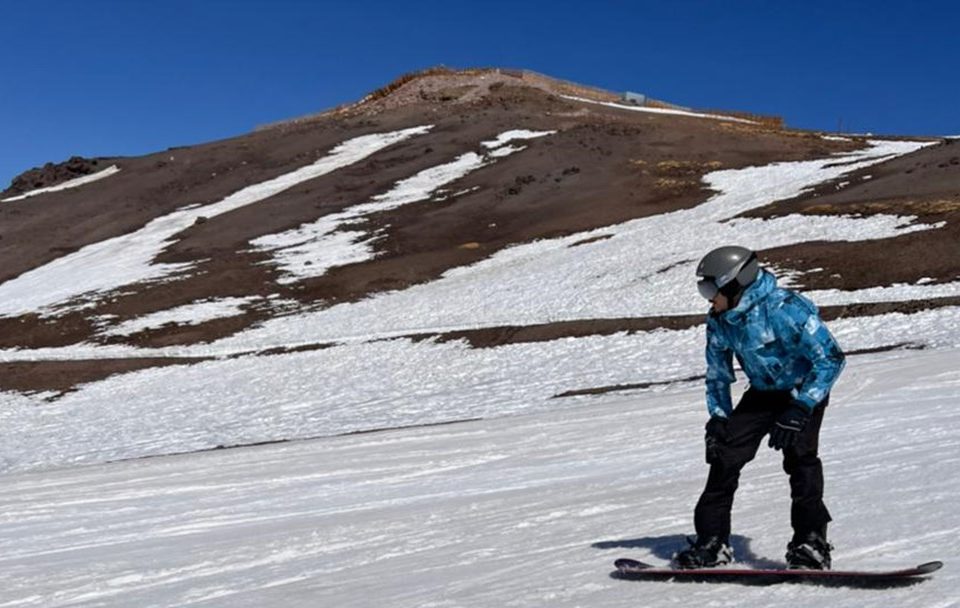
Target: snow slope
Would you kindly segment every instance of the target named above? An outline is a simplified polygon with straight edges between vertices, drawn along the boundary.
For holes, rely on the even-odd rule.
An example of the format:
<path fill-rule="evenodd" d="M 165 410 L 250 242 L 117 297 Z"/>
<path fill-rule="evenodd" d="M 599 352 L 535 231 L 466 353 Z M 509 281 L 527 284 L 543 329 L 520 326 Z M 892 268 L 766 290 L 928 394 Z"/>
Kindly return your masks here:
<path fill-rule="evenodd" d="M 658 331 L 575 338 L 474 349 L 463 342 L 438 343 L 405 339 L 349 343 L 330 348 L 269 356 L 248 356 L 181 366 L 159 368 L 111 377 L 67 394 L 51 405 L 35 397 L 0 393 L 0 471 L 17 471 L 183 452 L 279 439 L 327 436 L 357 431 L 476 418 L 490 418 L 563 409 L 577 404 L 575 399 L 553 397 L 567 391 L 644 382 L 668 382 L 703 374 L 703 325 L 682 331 Z M 960 349 L 960 322 L 957 308 L 944 308 L 907 315 L 900 314 L 836 321 L 829 325 L 846 351 L 913 342 L 937 349 Z M 616 393 L 594 398 L 594 402 L 618 401 Z"/>
<path fill-rule="evenodd" d="M 802 241 L 812 234 L 839 239 L 876 238 L 884 234 L 937 228 L 897 217 L 847 218 L 788 217 L 766 222 L 732 219 L 742 212 L 797 193 L 825 179 L 920 147 L 912 142 L 878 142 L 839 167 L 830 159 L 717 172 L 707 176 L 718 194 L 696 208 L 638 220 L 592 232 L 513 247 L 475 265 L 450 271 L 438 281 L 323 310 L 280 317 L 215 344 L 148 349 L 82 344 L 59 349 L 0 351 L 0 361 L 143 357 L 216 357 L 213 361 L 132 372 L 80 387 L 49 406 L 46 395 L 0 394 L 0 471 L 23 471 L 294 438 L 328 436 L 371 429 L 539 412 L 570 405 L 571 400 L 553 398 L 569 391 L 691 378 L 703 373 L 703 328 L 595 336 L 476 349 L 463 342 L 414 341 L 397 336 L 454 329 L 608 317 L 703 313 L 704 305 L 690 281 L 697 253 L 728 241 L 762 248 Z M 912 313 L 841 319 L 830 326 L 847 351 L 906 344 L 943 349 L 960 348 L 960 309 L 952 307 Z M 907 299 L 960 294 L 958 284 L 922 284 L 852 292 L 815 292 L 818 304 Z M 383 201 L 367 203 L 392 205 L 419 198 L 447 181 L 444 171 L 400 181 Z M 123 332 L 173 319 L 184 323 L 182 310 L 172 310 L 117 328 Z M 513 129 L 480 147 L 499 150 L 515 139 L 549 135 Z M 374 137 L 357 148 L 358 152 L 418 133 L 422 127 Z M 328 345 L 331 347 L 257 357 L 260 348 Z M 573 243 L 600 232 L 613 237 L 574 247 Z M 210 310 L 211 303 L 199 303 L 193 311 Z M 152 231 L 145 242 L 156 244 Z"/>
<path fill-rule="evenodd" d="M 704 178 L 717 194 L 694 208 L 639 219 L 561 238 L 543 240 L 508 248 L 474 265 L 452 269 L 437 281 L 308 314 L 277 319 L 217 343 L 216 348 L 247 350 L 289 344 L 371 339 L 406 334 L 507 325 L 522 325 L 584 319 L 703 313 L 703 305 L 690 280 L 700 253 L 733 241 L 759 250 L 815 240 L 853 241 L 883 238 L 914 231 L 936 229 L 936 225 L 916 223 L 912 217 L 878 215 L 867 218 L 792 216 L 766 221 L 734 218 L 752 209 L 792 197 L 817 184 L 896 155 L 910 153 L 925 145 L 914 142 L 874 142 L 872 148 L 843 157 L 848 163 L 838 163 L 837 157 L 713 172 Z M 928 289 L 939 294 L 960 295 L 960 282 L 944 286 L 920 285 L 910 295 L 917 298 Z M 833 294 L 830 303 L 845 304 L 858 302 L 858 294 Z M 577 243 L 603 235 L 606 239 L 582 244 Z"/>
<path fill-rule="evenodd" d="M 707 470 L 702 463 L 702 383 L 682 380 L 703 373 L 703 327 L 574 338 L 474 349 L 466 343 L 404 338 L 413 333 L 570 320 L 702 313 L 691 279 L 694 261 L 712 246 L 734 241 L 762 249 L 810 240 L 865 240 L 939 228 L 910 217 L 737 219 L 740 214 L 921 146 L 913 142 L 874 142 L 870 148 L 844 157 L 715 172 L 705 178 L 717 194 L 701 206 L 580 234 L 520 245 L 420 286 L 314 312 L 290 315 L 212 344 L 155 349 L 79 344 L 64 348 L 0 351 L 0 362 L 122 357 L 212 357 L 203 363 L 142 370 L 91 383 L 48 404 L 46 395 L 0 394 L 0 606 L 617 606 L 693 604 L 715 606 L 958 606 L 958 499 L 960 307 L 834 321 L 830 327 L 846 351 L 909 343 L 925 349 L 852 357 L 834 395 L 822 436 L 837 566 L 891 568 L 942 558 L 949 566 L 920 587 L 880 592 L 788 586 L 766 588 L 622 582 L 607 576 L 619 554 L 664 563 L 692 529 L 691 512 Z M 126 236 L 97 243 L 0 286 L 0 315 L 59 309 L 75 298 L 185 269 L 153 262 L 157 254 L 198 218 L 268 201 L 273 194 L 346 166 L 373 152 L 428 130 L 429 126 L 347 140 L 314 165 L 244 189 L 210 206 L 181 209 Z M 476 167 L 524 149 L 509 142 L 550 134 L 513 129 L 454 160 L 397 182 L 392 189 L 335 217 L 256 243 L 278 253 L 277 261 L 296 281 L 303 256 L 328 254 L 331 265 L 370 255 L 364 233 L 335 230 L 371 211 L 437 196 Z M 778 564 L 788 535 L 788 488 L 774 453 L 764 450 L 745 475 L 735 511 L 736 549 L 746 564 Z M 257 302 L 215 299 L 160 312 L 111 329 L 120 332 L 231 315 Z M 958 295 L 960 285 L 920 283 L 812 296 L 821 305 Z M 657 391 L 615 390 L 592 397 L 556 397 L 564 392 L 645 383 L 667 383 Z M 214 447 L 297 439 L 304 441 L 242 449 L 200 452 Z M 300 346 L 306 349 L 264 356 L 259 349 Z"/>
<path fill-rule="evenodd" d="M 955 406 L 960 384 L 956 371 L 960 350 L 901 352 L 854 358 L 838 385 L 824 423 L 822 446 L 837 567 L 890 568 L 941 558 L 948 566 L 920 586 L 887 590 L 858 590 L 789 585 L 767 587 L 618 581 L 608 577 L 614 557 L 626 555 L 663 564 L 692 530 L 691 513 L 707 470 L 702 461 L 702 392 L 699 386 L 641 393 L 605 402 L 583 397 L 576 407 L 530 415 L 252 448 L 4 476 L 0 491 L 0 607 L 132 606 L 147 607 L 330 607 L 591 606 L 617 607 L 693 605 L 714 607 L 885 606 L 933 608 L 960 605 L 958 533 L 960 410 Z M 764 447 L 745 471 L 734 514 L 735 543 L 740 559 L 757 566 L 781 563 L 788 532 L 789 490 L 775 453 Z"/>

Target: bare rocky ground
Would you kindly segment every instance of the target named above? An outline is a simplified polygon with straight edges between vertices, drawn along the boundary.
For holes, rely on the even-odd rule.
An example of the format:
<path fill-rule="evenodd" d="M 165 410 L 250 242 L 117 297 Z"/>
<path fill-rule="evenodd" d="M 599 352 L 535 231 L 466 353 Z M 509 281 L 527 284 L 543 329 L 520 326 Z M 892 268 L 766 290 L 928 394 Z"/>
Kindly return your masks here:
<path fill-rule="evenodd" d="M 31 191 L 51 187 L 78 178 L 95 173 L 110 166 L 109 159 L 91 159 L 75 156 L 62 163 L 47 163 L 43 166 L 26 171 L 13 179 L 9 187 L 0 194 L 0 198 L 14 197 Z"/>
<path fill-rule="evenodd" d="M 788 213 L 867 216 L 880 213 L 915 216 L 925 223 L 946 222 L 944 227 L 928 234 L 914 233 L 888 239 L 854 243 L 819 243 L 813 238 L 803 245 L 766 251 L 764 257 L 782 267 L 802 269 L 820 269 L 803 275 L 801 284 L 808 289 L 835 288 L 853 289 L 913 282 L 926 277 L 937 283 L 960 280 L 960 142 L 947 138 L 938 144 L 876 166 L 854 172 L 834 181 L 823 184 L 812 192 L 796 199 L 776 202 L 753 214 L 758 217 L 771 217 Z"/>
<path fill-rule="evenodd" d="M 824 157 L 864 146 L 863 140 L 827 141 L 818 134 L 770 126 L 641 113 L 568 101 L 558 93 L 606 99 L 601 92 L 539 77 L 527 78 L 474 69 L 466 72 L 435 72 L 402 78 L 358 103 L 302 119 L 272 125 L 240 137 L 133 158 L 108 159 L 121 173 L 78 189 L 38 195 L 20 203 L 0 203 L 0 281 L 8 280 L 86 245 L 134 231 L 152 219 L 191 204 L 211 204 L 244 187 L 274 178 L 317 160 L 342 141 L 356 136 L 426 124 L 436 125 L 430 133 L 393 146 L 347 168 L 287 190 L 265 202 L 210 219 L 185 230 L 157 262 L 196 262 L 196 271 L 173 282 L 127 286 L 81 311 L 46 319 L 34 314 L 0 319 L 0 348 L 38 348 L 88 342 L 117 342 L 147 347 L 207 342 L 236 333 L 278 313 L 266 307 L 251 308 L 243 315 L 192 326 L 168 326 L 117 339 L 97 336 L 94 318 L 112 314 L 117 322 L 206 298 L 276 294 L 305 306 L 330 305 L 430 281 L 449 269 L 481 260 L 510 245 L 569 234 L 696 205 L 710 196 L 700 178 L 711 170 Z M 894 213 L 947 223 L 943 229 L 865 243 L 823 243 L 813 234 L 807 244 L 763 252 L 764 259 L 804 273 L 804 287 L 852 289 L 920 280 L 950 281 L 960 278 L 960 143 L 946 141 L 844 178 L 791 201 L 777 201 L 756 213 L 766 218 L 787 213 Z M 557 135 L 528 142 L 529 149 L 474 172 L 454 186 L 471 192 L 444 202 L 416 203 L 370 217 L 364 229 L 382 231 L 377 259 L 336 269 L 321 277 L 285 287 L 260 253 L 250 252 L 249 240 L 295 227 L 370 199 L 404 178 L 478 148 L 480 142 L 514 128 L 558 131 Z M 7 363 L 0 375 L 0 390 L 65 391 L 81 383 L 153 365 L 190 363 L 183 360 L 137 360 Z M 518 328 L 490 328 L 440 337 L 467 339 L 476 347 L 565 336 L 690 326 L 702 318 L 634 318 Z M 47 166 L 15 180 L 0 199 L 77 177 L 70 167 Z M 957 304 L 943 300 L 824 312 L 828 317 Z M 108 165 L 102 159 L 70 165 L 88 173 Z"/>

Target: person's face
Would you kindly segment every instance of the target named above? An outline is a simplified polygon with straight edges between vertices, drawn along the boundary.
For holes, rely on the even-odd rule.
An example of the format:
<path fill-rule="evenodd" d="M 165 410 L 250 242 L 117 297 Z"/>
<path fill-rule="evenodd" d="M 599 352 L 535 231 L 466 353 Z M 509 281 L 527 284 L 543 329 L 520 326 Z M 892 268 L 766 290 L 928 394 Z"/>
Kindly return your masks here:
<path fill-rule="evenodd" d="M 729 301 L 727 297 L 723 294 L 718 292 L 717 294 L 711 301 L 713 311 L 717 313 L 723 313 L 729 309 Z"/>

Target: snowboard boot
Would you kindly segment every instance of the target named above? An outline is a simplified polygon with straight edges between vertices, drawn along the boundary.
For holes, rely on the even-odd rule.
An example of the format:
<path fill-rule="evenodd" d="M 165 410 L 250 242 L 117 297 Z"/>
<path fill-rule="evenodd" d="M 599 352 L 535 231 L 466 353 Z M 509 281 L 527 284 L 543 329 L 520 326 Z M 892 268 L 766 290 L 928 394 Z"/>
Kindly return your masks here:
<path fill-rule="evenodd" d="M 824 535 L 817 532 L 810 532 L 804 535 L 795 536 L 793 540 L 787 546 L 786 560 L 790 569 L 827 570 L 831 569 L 831 558 L 830 553 L 833 548 L 827 541 Z"/>
<path fill-rule="evenodd" d="M 717 536 L 711 536 L 702 539 L 698 538 L 695 542 L 689 538 L 687 540 L 691 547 L 677 553 L 674 557 L 674 564 L 676 568 L 684 569 L 709 568 L 725 565 L 733 561 L 733 550 L 726 541 Z"/>

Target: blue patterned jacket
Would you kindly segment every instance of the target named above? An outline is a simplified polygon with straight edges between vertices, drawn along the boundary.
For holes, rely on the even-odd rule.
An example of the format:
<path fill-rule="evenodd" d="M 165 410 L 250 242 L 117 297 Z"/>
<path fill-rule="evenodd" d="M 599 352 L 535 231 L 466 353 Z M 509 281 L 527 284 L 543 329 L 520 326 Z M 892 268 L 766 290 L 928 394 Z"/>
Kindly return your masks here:
<path fill-rule="evenodd" d="M 836 341 L 821 320 L 814 304 L 799 294 L 777 286 L 776 277 L 763 269 L 756 281 L 747 288 L 736 307 L 721 314 L 710 314 L 707 321 L 706 380 L 707 408 L 711 416 L 727 417 L 732 410 L 730 385 L 735 379 L 732 359 L 735 355 L 752 387 L 761 390 L 790 390 L 795 401 L 811 410 L 825 398 L 845 365 L 845 357 Z"/>

